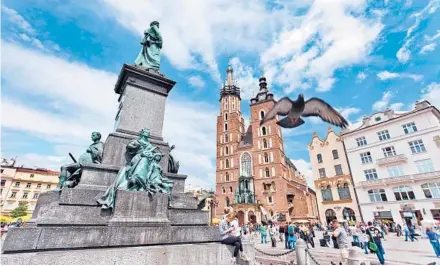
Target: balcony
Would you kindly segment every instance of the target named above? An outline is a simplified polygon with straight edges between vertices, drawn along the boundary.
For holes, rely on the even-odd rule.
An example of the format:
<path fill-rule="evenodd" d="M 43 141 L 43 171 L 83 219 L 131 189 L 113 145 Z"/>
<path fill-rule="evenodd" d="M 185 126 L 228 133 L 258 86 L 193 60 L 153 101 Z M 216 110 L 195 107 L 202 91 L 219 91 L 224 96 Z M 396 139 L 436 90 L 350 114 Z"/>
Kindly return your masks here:
<path fill-rule="evenodd" d="M 414 181 L 419 181 L 435 179 L 438 180 L 440 177 L 440 171 L 435 171 L 433 172 L 429 172 L 417 174 L 413 174 L 412 177 Z"/>
<path fill-rule="evenodd" d="M 359 186 L 365 188 L 372 187 L 385 186 L 395 184 L 403 183 L 414 182 L 414 180 L 413 176 L 409 175 L 403 175 L 405 176 L 392 177 L 370 180 L 359 182 Z"/>
<path fill-rule="evenodd" d="M 408 159 L 406 155 L 404 154 L 398 154 L 400 155 L 385 157 L 377 160 L 377 164 L 380 166 L 386 165 L 391 163 L 402 162 L 407 162 Z"/>

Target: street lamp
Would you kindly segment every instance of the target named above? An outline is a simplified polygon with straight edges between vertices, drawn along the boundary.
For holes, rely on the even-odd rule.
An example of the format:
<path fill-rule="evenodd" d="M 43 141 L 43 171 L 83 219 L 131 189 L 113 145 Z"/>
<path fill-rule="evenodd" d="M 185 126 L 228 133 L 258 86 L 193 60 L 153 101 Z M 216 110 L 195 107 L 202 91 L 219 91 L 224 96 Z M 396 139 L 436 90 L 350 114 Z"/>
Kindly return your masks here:
<path fill-rule="evenodd" d="M 210 225 L 212 226 L 213 224 L 212 219 L 213 221 L 215 207 L 217 207 L 219 202 L 214 198 L 212 198 L 209 204 L 210 208 L 210 214 L 211 212 L 210 219 Z"/>

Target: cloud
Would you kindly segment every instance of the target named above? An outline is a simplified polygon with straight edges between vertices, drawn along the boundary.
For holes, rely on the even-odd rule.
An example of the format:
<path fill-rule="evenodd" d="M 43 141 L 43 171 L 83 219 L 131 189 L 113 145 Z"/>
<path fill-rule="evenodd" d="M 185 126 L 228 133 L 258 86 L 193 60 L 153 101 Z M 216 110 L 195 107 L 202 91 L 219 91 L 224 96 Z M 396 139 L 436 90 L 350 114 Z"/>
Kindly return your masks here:
<path fill-rule="evenodd" d="M 191 85 L 196 88 L 199 89 L 203 88 L 205 85 L 205 83 L 201 77 L 202 76 L 197 75 L 195 76 L 193 76 L 189 77 L 188 81 L 190 85 Z"/>
<path fill-rule="evenodd" d="M 32 151 L 25 150 L 19 157 L 26 161 L 31 166 L 38 163 L 40 167 L 50 167 L 56 169 L 60 166 L 52 159 L 66 156 L 67 151 L 74 152 L 79 155 L 90 143 L 90 132 L 97 130 L 103 134 L 103 141 L 112 128 L 118 104 L 113 90 L 118 74 L 97 69 L 74 61 L 69 61 L 41 51 L 26 48 L 16 44 L 2 41 L 2 88 L 5 95 L 2 100 L 2 113 L 8 115 L 2 117 L 2 127 L 41 138 L 52 144 L 54 152 L 37 157 L 33 155 Z M 217 113 L 215 106 L 203 102 L 199 102 L 188 99 L 180 99 L 172 98 L 172 92 L 167 101 L 164 125 L 164 139 L 171 144 L 175 144 L 176 148 L 173 152 L 177 160 L 180 160 L 181 172 L 188 175 L 193 185 L 199 182 L 206 185 L 206 178 L 211 174 L 215 174 L 216 128 L 215 124 Z M 51 110 L 50 103 L 56 100 L 61 108 L 55 112 Z M 8 95 L 20 95 L 20 98 L 12 98 Z M 27 98 L 32 98 L 32 102 L 24 102 Z"/>
<path fill-rule="evenodd" d="M 129 5 L 118 0 L 104 0 L 104 10 L 99 10 L 100 14 L 105 13 L 127 29 L 140 36 L 152 20 L 160 21 L 160 27 L 164 42 L 163 53 L 173 66 L 179 69 L 195 69 L 209 72 L 215 81 L 220 82 L 220 76 L 215 58 L 218 53 L 225 52 L 257 52 L 263 50 L 274 31 L 282 26 L 291 15 L 280 5 L 281 9 L 271 8 L 262 1 L 236 1 L 232 0 L 218 1 L 205 1 L 201 0 L 193 1 L 154 0 L 130 1 Z"/>
<path fill-rule="evenodd" d="M 361 82 L 367 78 L 367 74 L 366 76 L 365 72 L 359 72 L 357 76 L 357 82 Z"/>
<path fill-rule="evenodd" d="M 238 57 L 235 57 L 230 60 L 230 63 L 233 69 L 233 75 L 234 79 L 237 83 L 238 87 L 240 87 L 240 94 L 243 99 L 250 99 L 255 96 L 259 89 L 259 82 L 258 78 L 254 76 L 255 70 L 251 67 L 241 62 Z"/>
<path fill-rule="evenodd" d="M 420 51 L 421 54 L 426 54 L 435 50 L 436 46 L 436 43 L 429 43 L 431 44 L 424 45 Z"/>
<path fill-rule="evenodd" d="M 420 100 L 426 100 L 430 102 L 430 103 L 438 108 L 440 108 L 440 83 L 434 82 L 433 82 L 429 84 L 429 85 L 422 89 L 422 94 Z"/>
<path fill-rule="evenodd" d="M 361 110 L 359 108 L 351 107 L 345 107 L 343 108 L 336 108 L 336 109 L 344 118 L 348 119 L 352 114 L 356 114 L 360 112 Z"/>
<path fill-rule="evenodd" d="M 405 105 L 401 102 L 390 104 L 391 99 L 395 96 L 394 95 L 391 91 L 387 91 L 383 93 L 381 100 L 377 101 L 373 104 L 372 109 L 375 111 L 383 111 L 389 108 L 395 111 L 399 111 Z"/>
<path fill-rule="evenodd" d="M 15 10 L 2 5 L 1 9 L 4 14 L 6 15 L 6 19 L 12 23 L 24 32 L 32 35 L 36 33 L 35 29 L 32 27 L 30 23 L 26 20 Z"/>
<path fill-rule="evenodd" d="M 331 1 L 314 1 L 309 10 L 296 22 L 286 26 L 268 49 L 262 54 L 261 63 L 265 70 L 279 69 L 274 74 L 274 82 L 285 87 L 284 92 L 289 93 L 298 88 L 306 89 L 314 82 L 317 91 L 327 91 L 331 89 L 336 80 L 333 73 L 338 69 L 365 61 L 372 50 L 372 46 L 383 27 L 378 18 L 369 18 L 365 16 L 366 1 L 341 1 L 336 3 Z"/>
<path fill-rule="evenodd" d="M 314 180 L 310 162 L 303 159 L 299 159 L 297 160 L 291 159 L 291 162 L 295 165 L 299 172 L 305 176 L 309 187 L 314 188 L 313 181 Z"/>
<path fill-rule="evenodd" d="M 399 62 L 404 63 L 405 63 L 409 60 L 411 56 L 411 52 L 408 47 L 410 43 L 410 41 L 409 41 L 405 43 L 405 45 L 400 48 L 397 53 L 396 56 Z"/>
<path fill-rule="evenodd" d="M 422 75 L 403 73 L 397 73 L 386 71 L 382 71 L 377 74 L 377 76 L 380 80 L 384 80 L 400 78 L 410 78 L 414 80 L 414 81 L 418 81 L 424 77 Z"/>

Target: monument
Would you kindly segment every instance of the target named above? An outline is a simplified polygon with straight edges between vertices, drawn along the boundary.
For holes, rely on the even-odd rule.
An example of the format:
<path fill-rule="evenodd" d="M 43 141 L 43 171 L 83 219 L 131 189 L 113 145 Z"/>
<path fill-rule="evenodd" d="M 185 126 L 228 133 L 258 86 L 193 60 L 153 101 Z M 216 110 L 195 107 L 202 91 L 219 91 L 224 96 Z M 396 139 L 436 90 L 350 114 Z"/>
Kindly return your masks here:
<path fill-rule="evenodd" d="M 179 164 L 169 153 L 175 146 L 170 147 L 164 140 L 162 134 L 166 99 L 176 83 L 159 72 L 162 43 L 158 22 L 152 22 L 141 43 L 142 49 L 133 66 L 124 64 L 118 78 L 114 90 L 119 96 L 119 108 L 116 115 L 114 132 L 109 134 L 104 145 L 100 140 L 101 136 L 97 131 L 92 134 L 93 143 L 80 158 L 78 162 L 63 166 L 59 185 L 56 190 L 41 194 L 38 200 L 31 220 L 23 227 L 10 229 L 3 244 L 1 260 L 2 264 L 229 264 L 232 252 L 232 247 L 220 244 L 219 228 L 209 225 L 209 213 L 198 209 L 198 200 L 192 196 L 184 193 L 184 184 L 187 176 L 178 173 Z M 248 256 L 254 258 L 254 248 L 247 248 Z"/>

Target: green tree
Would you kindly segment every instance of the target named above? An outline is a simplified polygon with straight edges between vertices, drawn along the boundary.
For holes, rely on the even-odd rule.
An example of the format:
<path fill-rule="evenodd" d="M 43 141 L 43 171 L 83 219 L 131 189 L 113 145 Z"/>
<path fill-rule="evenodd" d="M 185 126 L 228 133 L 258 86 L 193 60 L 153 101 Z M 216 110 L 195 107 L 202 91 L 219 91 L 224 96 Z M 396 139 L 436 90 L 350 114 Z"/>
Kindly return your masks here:
<path fill-rule="evenodd" d="M 19 203 L 19 206 L 13 210 L 12 211 L 10 215 L 11 218 L 15 218 L 28 215 L 27 214 L 28 206 L 26 203 Z"/>

